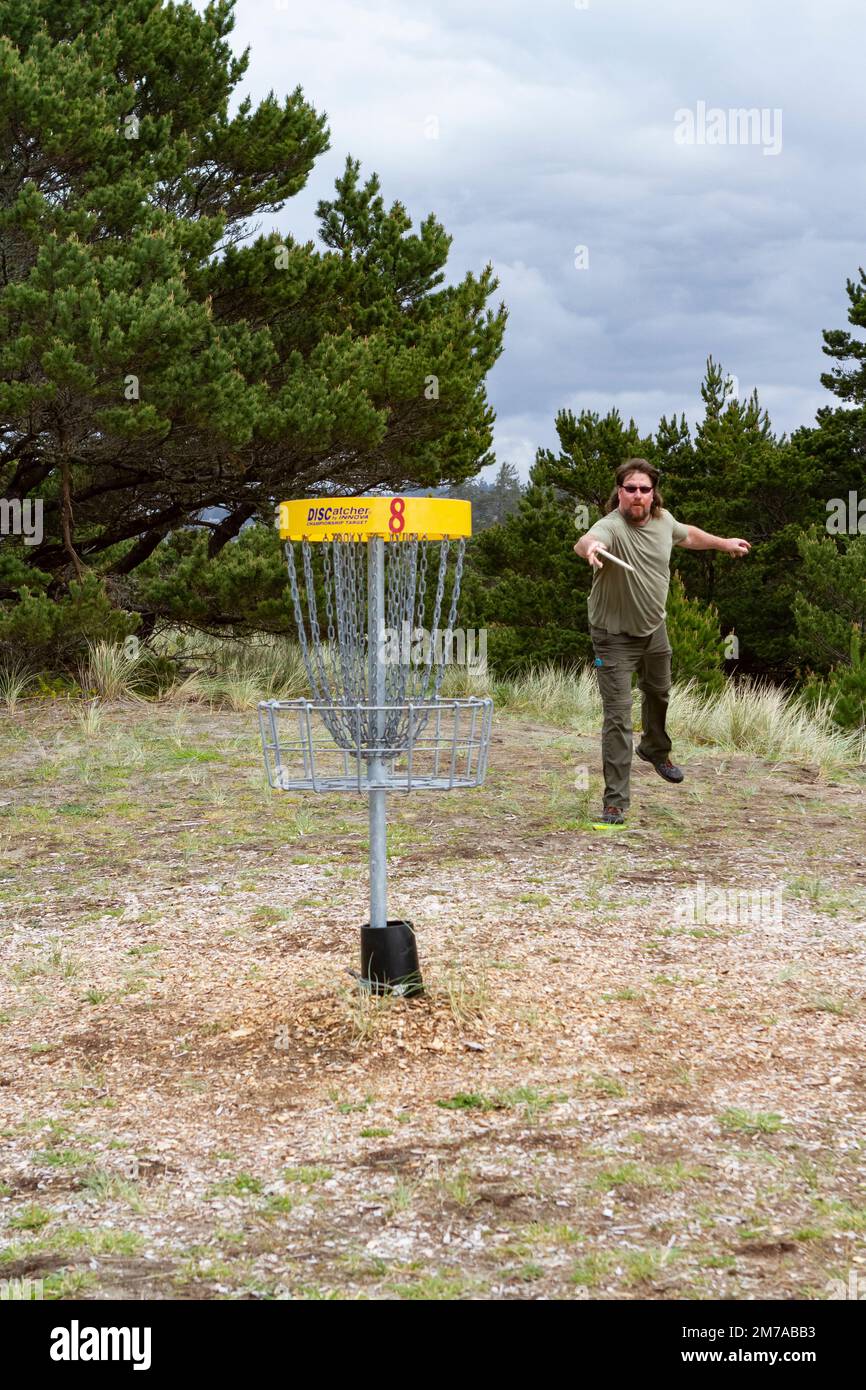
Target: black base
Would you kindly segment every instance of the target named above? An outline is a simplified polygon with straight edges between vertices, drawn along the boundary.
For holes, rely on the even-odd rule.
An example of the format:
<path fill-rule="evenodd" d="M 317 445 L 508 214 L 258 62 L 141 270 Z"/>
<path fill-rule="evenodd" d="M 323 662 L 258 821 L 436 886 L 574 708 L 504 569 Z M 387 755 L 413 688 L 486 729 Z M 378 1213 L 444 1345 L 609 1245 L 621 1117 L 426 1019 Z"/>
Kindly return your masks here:
<path fill-rule="evenodd" d="M 418 958 L 416 937 L 410 921 L 388 920 L 385 928 L 371 928 L 367 922 L 361 926 L 361 985 L 377 994 L 418 995 L 424 993 Z"/>

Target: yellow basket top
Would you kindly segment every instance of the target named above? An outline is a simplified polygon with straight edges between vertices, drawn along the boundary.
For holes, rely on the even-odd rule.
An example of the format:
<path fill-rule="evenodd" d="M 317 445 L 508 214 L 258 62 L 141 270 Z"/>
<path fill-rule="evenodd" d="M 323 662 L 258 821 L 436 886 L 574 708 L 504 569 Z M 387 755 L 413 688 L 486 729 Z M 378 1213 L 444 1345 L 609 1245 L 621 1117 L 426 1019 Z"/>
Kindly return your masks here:
<path fill-rule="evenodd" d="M 358 496 L 285 501 L 279 504 L 279 531 L 281 539 L 323 541 L 336 537 L 366 540 L 378 536 L 393 540 L 417 536 L 433 540 L 471 536 L 471 503 L 465 500 L 407 496 Z"/>

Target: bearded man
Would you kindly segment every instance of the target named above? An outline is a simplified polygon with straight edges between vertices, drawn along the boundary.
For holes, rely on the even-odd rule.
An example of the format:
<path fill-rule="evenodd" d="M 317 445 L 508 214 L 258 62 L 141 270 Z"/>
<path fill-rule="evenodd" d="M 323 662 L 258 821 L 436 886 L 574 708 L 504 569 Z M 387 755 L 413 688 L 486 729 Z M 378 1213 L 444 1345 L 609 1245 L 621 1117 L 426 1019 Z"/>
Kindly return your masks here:
<path fill-rule="evenodd" d="M 588 602 L 590 632 L 603 707 L 602 754 L 605 786 L 601 824 L 623 825 L 630 802 L 630 771 L 633 753 L 631 677 L 636 672 L 641 693 L 642 735 L 636 750 L 669 783 L 681 783 L 685 774 L 670 759 L 672 744 L 665 727 L 671 679 L 671 649 L 664 622 L 670 577 L 670 556 L 673 545 L 692 550 L 718 550 L 739 556 L 749 554 L 750 542 L 739 538 L 720 538 L 677 520 L 663 506 L 658 487 L 659 471 L 642 458 L 629 458 L 616 470 L 616 485 L 603 516 L 576 543 L 573 550 L 593 567 L 593 580 Z M 599 554 L 600 547 L 627 564 L 627 569 Z"/>

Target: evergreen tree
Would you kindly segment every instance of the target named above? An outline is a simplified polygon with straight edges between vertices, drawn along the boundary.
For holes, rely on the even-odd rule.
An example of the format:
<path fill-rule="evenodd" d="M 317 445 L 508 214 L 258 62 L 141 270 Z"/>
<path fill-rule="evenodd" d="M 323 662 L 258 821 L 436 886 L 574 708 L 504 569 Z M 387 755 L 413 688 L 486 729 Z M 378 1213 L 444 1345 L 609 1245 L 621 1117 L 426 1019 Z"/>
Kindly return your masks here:
<path fill-rule="evenodd" d="M 553 486 L 570 502 L 572 509 L 585 508 L 588 515 L 587 528 L 603 513 L 613 488 L 615 470 L 627 457 L 638 456 L 653 462 L 654 445 L 651 438 L 641 438 L 633 419 L 625 426 L 618 411 L 614 409 L 602 418 L 596 413 L 585 410 L 576 418 L 571 410 L 561 410 L 556 417 L 555 424 L 560 444 L 558 456 L 549 450 L 538 450 L 534 475 L 539 483 Z"/>
<path fill-rule="evenodd" d="M 680 684 L 692 680 L 706 693 L 718 693 L 724 686 L 725 643 L 720 631 L 717 610 L 686 594 L 681 576 L 674 571 L 671 578 L 667 604 L 666 627 L 672 650 L 672 679 Z"/>
<path fill-rule="evenodd" d="M 799 538 L 798 544 L 802 560 L 799 591 L 794 600 L 798 652 L 808 668 L 820 673 L 849 660 L 852 628 L 866 632 L 866 536 L 856 535 L 839 542 L 813 528 Z"/>
<path fill-rule="evenodd" d="M 493 480 L 471 479 L 453 487 L 438 490 L 441 495 L 470 501 L 472 505 L 472 528 L 474 535 L 492 525 L 500 524 L 517 510 L 523 490 L 517 468 L 509 462 L 503 462 Z"/>
<path fill-rule="evenodd" d="M 189 589 L 176 588 L 156 610 L 152 576 L 137 586 L 140 567 L 163 546 L 174 549 L 180 576 L 189 550 L 181 528 L 198 521 L 206 533 L 207 560 L 213 560 L 253 517 L 271 526 L 275 502 L 292 495 L 457 482 L 489 462 L 492 418 L 483 379 L 501 351 L 506 311 L 486 308 L 497 283 L 490 267 L 449 287 L 442 284 L 450 239 L 432 214 L 415 231 L 401 202 L 385 207 L 375 174 L 362 182 L 359 163 L 349 157 L 333 198 L 317 205 L 324 250 L 272 231 L 249 239 L 251 220 L 276 211 L 304 187 L 315 160 L 329 145 L 325 122 L 297 88 L 288 96 L 228 107 L 249 58 L 232 56 L 233 0 L 214 0 L 199 14 L 188 4 L 141 0 L 0 0 L 0 497 L 43 501 L 45 535 L 37 545 L 7 541 L 12 556 L 0 575 L 0 605 L 7 614 L 29 593 L 62 604 L 73 582 L 125 592 L 146 633 L 158 614 L 181 614 Z"/>
<path fill-rule="evenodd" d="M 491 490 L 491 498 L 493 506 L 490 524 L 501 524 L 518 509 L 523 490 L 516 465 L 503 461 L 494 479 Z"/>
<path fill-rule="evenodd" d="M 861 489 L 866 475 L 866 344 L 861 337 L 842 329 L 823 331 L 823 351 L 835 364 L 830 371 L 821 375 L 821 384 L 844 403 L 836 408 L 823 407 L 818 411 L 815 429 L 798 432 L 799 440 L 819 466 L 819 480 L 824 498 L 846 497 L 849 490 Z M 846 280 L 846 290 L 849 302 L 848 323 L 861 333 L 866 327 L 866 274 L 861 266 L 858 281 Z"/>
<path fill-rule="evenodd" d="M 826 685 L 827 693 L 833 702 L 833 717 L 842 727 L 861 729 L 866 728 L 866 648 L 862 640 L 863 628 L 852 624 L 851 639 L 847 662 L 835 667 Z"/>
<path fill-rule="evenodd" d="M 799 561 L 797 542 L 802 527 L 815 519 L 814 463 L 785 439 L 777 439 L 755 391 L 745 403 L 735 397 L 732 381 L 710 357 L 701 389 L 705 412 L 693 439 L 684 418 L 679 421 L 662 418 L 656 438 L 656 464 L 661 470 L 661 489 L 666 505 L 679 520 L 720 536 L 744 536 L 754 547 L 746 561 L 714 551 L 673 551 L 672 564 L 682 575 L 689 594 L 717 607 L 723 630 L 736 633 L 743 668 L 784 678 L 795 665 L 793 605 Z"/>
<path fill-rule="evenodd" d="M 553 489 L 537 482 L 534 468 L 517 510 L 501 525 L 489 527 L 469 543 L 461 603 L 461 619 L 465 625 L 488 628 L 488 662 L 500 673 L 549 662 L 571 663 L 587 658 L 590 654 L 585 601 L 589 586 L 588 568 L 573 552 L 575 533 L 570 509 L 557 500 Z"/>

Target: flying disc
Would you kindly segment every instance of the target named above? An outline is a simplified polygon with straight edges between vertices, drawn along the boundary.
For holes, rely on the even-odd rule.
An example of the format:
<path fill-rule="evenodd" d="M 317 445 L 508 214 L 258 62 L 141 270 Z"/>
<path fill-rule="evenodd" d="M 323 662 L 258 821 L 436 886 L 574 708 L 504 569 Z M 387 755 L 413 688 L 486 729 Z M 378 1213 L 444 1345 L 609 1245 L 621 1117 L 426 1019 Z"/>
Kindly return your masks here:
<path fill-rule="evenodd" d="M 611 561 L 617 565 L 636 574 L 634 567 L 605 549 L 599 546 L 596 553 Z"/>

